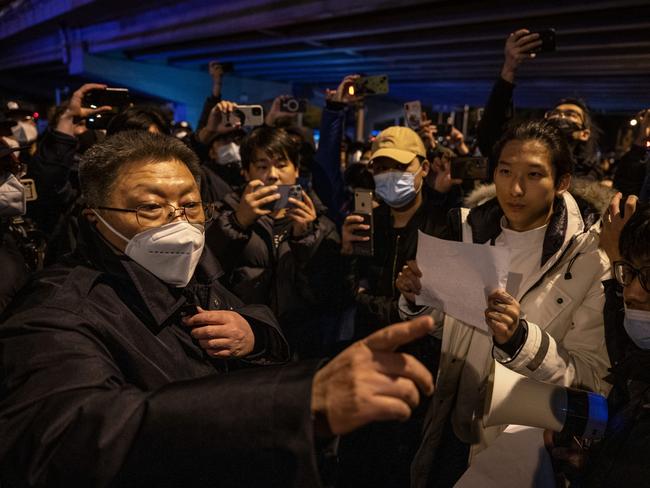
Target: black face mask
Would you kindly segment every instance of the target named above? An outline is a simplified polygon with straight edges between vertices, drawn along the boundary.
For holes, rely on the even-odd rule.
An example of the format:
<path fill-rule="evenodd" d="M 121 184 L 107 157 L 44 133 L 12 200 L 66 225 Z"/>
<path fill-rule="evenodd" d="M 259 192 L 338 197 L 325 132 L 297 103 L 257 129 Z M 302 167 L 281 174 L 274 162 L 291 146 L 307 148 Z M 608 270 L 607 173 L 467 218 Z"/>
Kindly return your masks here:
<path fill-rule="evenodd" d="M 552 118 L 547 120 L 557 127 L 567 138 L 569 143 L 572 144 L 575 140 L 573 136 L 574 132 L 585 130 L 584 126 L 565 118 Z"/>

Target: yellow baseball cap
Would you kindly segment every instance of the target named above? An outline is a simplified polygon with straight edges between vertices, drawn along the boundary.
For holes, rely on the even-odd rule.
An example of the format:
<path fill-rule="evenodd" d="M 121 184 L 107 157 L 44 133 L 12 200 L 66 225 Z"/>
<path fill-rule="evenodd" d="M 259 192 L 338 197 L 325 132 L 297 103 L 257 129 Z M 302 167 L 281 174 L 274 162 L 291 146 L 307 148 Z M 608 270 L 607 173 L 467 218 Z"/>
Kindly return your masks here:
<path fill-rule="evenodd" d="M 388 157 L 402 164 L 409 164 L 414 158 L 418 156 L 426 159 L 426 151 L 423 143 L 419 135 L 414 131 L 408 127 L 394 126 L 384 130 L 377 136 L 372 145 L 372 151 L 371 160 L 380 157 Z"/>

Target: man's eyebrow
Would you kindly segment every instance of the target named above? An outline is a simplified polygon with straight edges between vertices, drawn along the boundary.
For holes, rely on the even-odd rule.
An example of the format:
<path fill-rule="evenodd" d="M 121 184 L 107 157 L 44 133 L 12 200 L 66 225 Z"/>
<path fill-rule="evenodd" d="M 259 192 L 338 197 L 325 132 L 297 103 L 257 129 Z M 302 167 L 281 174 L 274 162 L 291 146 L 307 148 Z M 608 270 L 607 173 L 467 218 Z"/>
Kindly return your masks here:
<path fill-rule="evenodd" d="M 133 187 L 133 190 L 143 190 L 147 192 L 153 193 L 160 196 L 166 196 L 166 193 L 157 186 L 146 183 L 139 183 Z M 184 193 L 188 193 L 194 190 L 195 184 L 189 181 L 188 184 L 184 186 L 180 187 L 180 191 Z"/>
<path fill-rule="evenodd" d="M 540 169 L 547 170 L 546 166 L 543 165 L 538 163 L 529 163 L 528 165 L 529 169 Z"/>
<path fill-rule="evenodd" d="M 500 165 L 504 165 L 511 166 L 511 163 L 507 162 L 508 161 L 499 160 L 497 164 Z"/>

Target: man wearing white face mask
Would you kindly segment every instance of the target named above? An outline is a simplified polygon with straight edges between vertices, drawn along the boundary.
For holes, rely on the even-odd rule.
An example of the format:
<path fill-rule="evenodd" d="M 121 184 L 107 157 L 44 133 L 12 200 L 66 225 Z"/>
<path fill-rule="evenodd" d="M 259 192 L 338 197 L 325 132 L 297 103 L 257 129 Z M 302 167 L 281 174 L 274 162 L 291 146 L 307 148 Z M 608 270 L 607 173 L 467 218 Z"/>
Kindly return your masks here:
<path fill-rule="evenodd" d="M 200 128 L 195 135 L 193 147 L 202 159 L 202 165 L 206 178 L 207 191 L 213 201 L 220 201 L 228 194 L 234 191 L 240 191 L 246 182 L 242 174 L 241 156 L 239 151 L 241 143 L 246 134 L 240 123 L 239 119 L 235 118 L 233 126 L 227 126 L 223 114 L 231 112 L 237 107 L 235 103 L 227 101 L 220 101 L 210 109 L 206 116 L 206 125 Z"/>
<path fill-rule="evenodd" d="M 12 229 L 13 218 L 23 216 L 26 211 L 26 200 L 25 189 L 17 176 L 20 170 L 20 163 L 15 155 L 22 147 L 9 145 L 3 137 L 0 141 L 0 270 L 2 270 L 2 278 L 0 282 L 0 316 L 22 285 L 27 281 L 28 269 L 16 238 Z M 0 127 L 10 127 L 11 123 L 5 120 L 0 120 Z"/>
<path fill-rule="evenodd" d="M 15 141 L 20 145 L 28 146 L 37 141 L 38 135 L 38 130 L 33 118 L 33 111 L 29 110 L 22 105 L 15 101 L 8 101 L 5 112 L 7 116 L 12 118 L 16 123 L 11 129 L 12 135 Z"/>
<path fill-rule="evenodd" d="M 213 210 L 200 202 L 198 158 L 177 138 L 140 131 L 124 131 L 87 150 L 80 165 L 80 182 L 85 204 L 79 245 L 71 255 L 37 275 L 14 301 L 8 318 L 0 327 L 0 483 L 4 486 L 77 486 L 238 487 L 245 486 L 320 487 L 317 457 L 321 444 L 375 420 L 405 420 L 420 401 L 420 391 L 429 396 L 433 390 L 432 376 L 412 356 L 394 351 L 399 347 L 430 332 L 433 325 L 429 318 L 398 324 L 351 346 L 324 366 L 321 360 L 260 368 L 287 359 L 288 348 L 266 306 L 244 305 L 219 283 L 220 265 L 203 247 L 203 227 Z"/>

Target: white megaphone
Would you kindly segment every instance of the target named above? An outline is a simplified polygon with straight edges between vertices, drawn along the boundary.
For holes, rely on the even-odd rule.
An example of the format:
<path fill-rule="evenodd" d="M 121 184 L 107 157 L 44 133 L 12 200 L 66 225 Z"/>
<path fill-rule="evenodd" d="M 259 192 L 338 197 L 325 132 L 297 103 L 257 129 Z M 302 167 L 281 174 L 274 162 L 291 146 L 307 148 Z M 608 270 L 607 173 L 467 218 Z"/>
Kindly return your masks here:
<path fill-rule="evenodd" d="M 601 395 L 542 382 L 520 375 L 495 361 L 488 381 L 483 422 L 485 426 L 512 424 L 544 428 L 585 438 L 598 439 L 603 437 L 607 426 L 608 414 L 607 400 Z"/>

